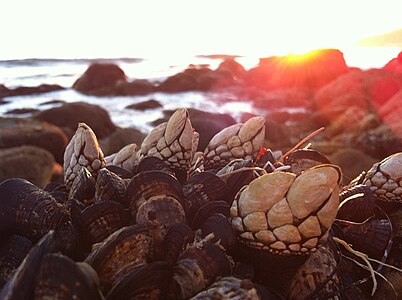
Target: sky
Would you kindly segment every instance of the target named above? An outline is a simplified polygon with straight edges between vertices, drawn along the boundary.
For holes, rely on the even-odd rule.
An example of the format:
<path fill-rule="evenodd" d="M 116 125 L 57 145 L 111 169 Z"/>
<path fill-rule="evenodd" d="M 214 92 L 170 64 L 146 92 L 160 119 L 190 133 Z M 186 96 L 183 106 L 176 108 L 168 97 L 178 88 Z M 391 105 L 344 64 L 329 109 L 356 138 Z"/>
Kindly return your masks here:
<path fill-rule="evenodd" d="M 154 57 L 220 53 L 250 55 L 298 53 L 318 48 L 332 47 L 339 48 L 353 46 L 360 39 L 394 30 L 402 27 L 402 20 L 400 12 L 402 7 L 400 0 L 335 0 L 331 1 L 319 0 L 246 1 L 208 0 L 197 1 L 189 0 L 116 0 L 110 1 L 96 0 L 0 0 L 0 38 L 0 59 L 43 57 L 70 58 L 95 57 Z"/>

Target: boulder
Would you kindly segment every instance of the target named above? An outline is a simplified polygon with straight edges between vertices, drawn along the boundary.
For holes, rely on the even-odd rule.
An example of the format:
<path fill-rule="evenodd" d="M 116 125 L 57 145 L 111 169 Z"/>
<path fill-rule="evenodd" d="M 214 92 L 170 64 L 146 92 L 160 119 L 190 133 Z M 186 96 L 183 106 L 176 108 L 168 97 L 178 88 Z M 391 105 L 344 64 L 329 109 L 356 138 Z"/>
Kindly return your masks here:
<path fill-rule="evenodd" d="M 133 96 L 140 95 L 145 95 L 153 92 L 157 89 L 156 88 L 152 83 L 147 80 L 143 79 L 138 79 L 131 82 L 121 81 L 118 82 L 116 86 L 116 93 L 119 95 L 125 96 L 129 95 Z"/>
<path fill-rule="evenodd" d="M 4 113 L 7 114 L 17 114 L 17 115 L 21 114 L 25 114 L 37 112 L 39 111 L 38 109 L 30 108 L 21 108 L 19 109 L 13 109 L 6 112 Z"/>
<path fill-rule="evenodd" d="M 129 144 L 135 143 L 139 148 L 146 135 L 146 134 L 134 128 L 118 128 L 117 130 L 105 139 L 100 140 L 100 145 L 103 152 L 105 156 L 110 155 L 119 151 L 125 146 Z"/>
<path fill-rule="evenodd" d="M 261 59 L 258 66 L 249 70 L 244 77 L 247 85 L 255 86 L 264 89 L 275 89 L 298 88 L 318 89 L 343 74 L 349 71 L 341 51 L 334 49 L 319 49 L 301 55 L 293 54 L 285 56 L 275 56 Z"/>
<path fill-rule="evenodd" d="M 152 99 L 145 101 L 137 103 L 136 103 L 126 106 L 127 109 L 144 110 L 158 108 L 163 106 L 159 101 Z"/>
<path fill-rule="evenodd" d="M 402 52 L 400 52 L 398 56 L 387 63 L 383 68 L 384 70 L 395 73 L 402 74 Z"/>
<path fill-rule="evenodd" d="M 346 185 L 352 180 L 358 176 L 362 171 L 367 171 L 371 168 L 373 164 L 377 162 L 378 160 L 366 154 L 359 150 L 351 148 L 339 148 L 336 152 L 329 156 L 330 162 L 341 167 L 342 173 L 342 180 L 341 184 Z"/>
<path fill-rule="evenodd" d="M 184 72 L 180 72 L 182 73 L 179 73 L 169 77 L 159 85 L 158 90 L 162 92 L 172 93 L 189 91 L 198 89 L 197 88 L 197 81 L 195 77 L 194 76 Z"/>
<path fill-rule="evenodd" d="M 312 93 L 305 89 L 299 89 L 291 88 L 293 89 L 288 89 L 269 91 L 261 91 L 257 94 L 255 94 L 252 100 L 253 105 L 258 108 L 262 108 L 271 111 L 271 110 L 287 108 L 291 107 L 312 108 L 313 104 L 313 98 Z"/>
<path fill-rule="evenodd" d="M 244 67 L 234 59 L 233 58 L 229 58 L 227 59 L 226 59 L 222 62 L 220 64 L 216 70 L 216 72 L 226 72 L 230 73 L 233 77 L 240 77 L 245 74 L 246 71 Z"/>
<path fill-rule="evenodd" d="M 45 93 L 55 91 L 62 90 L 65 88 L 61 86 L 56 84 L 41 84 L 41 85 L 33 87 L 25 87 L 25 86 L 12 89 L 5 88 L 0 88 L 0 98 L 16 96 L 21 96 L 37 94 Z"/>
<path fill-rule="evenodd" d="M 109 135 L 116 130 L 116 126 L 112 122 L 107 111 L 98 105 L 94 105 L 82 102 L 75 102 L 73 103 L 67 103 L 61 106 L 42 111 L 34 115 L 33 118 L 53 124 L 58 126 L 66 132 L 67 136 L 71 137 L 77 129 L 78 123 L 83 122 L 92 128 L 98 138 L 103 138 Z"/>
<path fill-rule="evenodd" d="M 62 163 L 64 152 L 68 139 L 64 132 L 57 126 L 29 118 L 0 118 L 0 148 L 8 148 L 26 145 L 33 145 L 48 150 L 54 157 L 57 162 Z"/>
<path fill-rule="evenodd" d="M 384 70 L 376 69 L 372 69 L 366 71 L 356 70 L 341 76 L 332 82 L 318 90 L 315 95 L 316 107 L 317 111 L 321 113 L 323 117 L 329 121 L 334 120 L 348 108 L 352 106 L 355 106 L 367 112 L 376 113 L 383 104 L 387 102 L 390 98 L 400 90 L 402 86 L 402 75 L 392 73 Z"/>
<path fill-rule="evenodd" d="M 108 63 L 92 63 L 88 68 L 82 76 L 75 81 L 72 87 L 76 90 L 82 93 L 92 95 L 116 95 L 116 85 L 120 82 L 126 82 L 126 76 L 123 70 L 118 66 L 114 64 Z"/>
<path fill-rule="evenodd" d="M 42 188 L 48 183 L 49 183 L 53 173 L 54 161 L 53 155 L 45 149 L 29 145 L 27 146 L 14 147 L 5 149 L 0 149 L 0 182 L 10 178 L 23 178 Z"/>

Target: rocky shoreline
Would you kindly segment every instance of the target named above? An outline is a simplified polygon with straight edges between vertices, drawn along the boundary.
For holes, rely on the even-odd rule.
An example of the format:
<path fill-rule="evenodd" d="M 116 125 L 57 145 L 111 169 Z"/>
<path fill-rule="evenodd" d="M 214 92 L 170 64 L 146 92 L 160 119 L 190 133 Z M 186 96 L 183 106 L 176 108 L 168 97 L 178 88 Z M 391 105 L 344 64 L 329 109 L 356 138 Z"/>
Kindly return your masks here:
<path fill-rule="evenodd" d="M 348 67 L 340 50 L 316 50 L 303 57 L 294 56 L 262 58 L 259 65 L 254 68 L 247 70 L 232 58 L 226 58 L 215 71 L 205 66 L 193 66 L 159 83 L 142 80 L 128 81 L 122 69 L 110 63 L 94 64 L 75 82 L 72 88 L 85 94 L 98 96 L 113 95 L 145 95 L 153 92 L 176 93 L 192 90 L 219 93 L 230 91 L 238 99 L 249 101 L 255 107 L 262 110 L 266 121 L 265 147 L 285 152 L 306 135 L 323 126 L 326 130 L 312 140 L 313 148 L 327 155 L 344 169 L 344 184 L 363 169 L 391 154 L 402 150 L 402 71 L 402 53 L 381 69 L 362 70 Z M 55 179 L 63 161 L 61 156 L 78 123 L 85 122 L 93 129 L 107 153 L 115 152 L 130 143 L 140 144 L 145 134 L 133 128 L 125 129 L 119 128 L 113 123 L 105 110 L 98 106 L 79 102 L 75 103 L 64 103 L 60 106 L 43 111 L 33 112 L 31 118 L 0 118 L 0 153 L 6 162 L 11 148 L 28 145 L 38 147 L 50 153 L 54 158 Z M 190 113 L 194 128 L 201 136 L 199 150 L 203 150 L 207 143 L 218 131 L 237 122 L 230 116 L 191 109 Z M 22 87 L 11 90 L 0 84 L 0 98 L 52 91 L 63 87 L 45 84 L 37 87 Z M 1 180 L 28 173 L 5 162 L 0 169 L 4 171 Z M 139 110 L 153 108 L 161 104 L 151 98 L 138 106 L 126 108 Z M 172 111 L 165 111 L 165 117 L 152 125 L 157 125 L 171 115 Z M 244 122 L 253 115 L 244 114 L 240 121 Z M 295 112 L 284 111 L 283 108 L 292 108 Z"/>

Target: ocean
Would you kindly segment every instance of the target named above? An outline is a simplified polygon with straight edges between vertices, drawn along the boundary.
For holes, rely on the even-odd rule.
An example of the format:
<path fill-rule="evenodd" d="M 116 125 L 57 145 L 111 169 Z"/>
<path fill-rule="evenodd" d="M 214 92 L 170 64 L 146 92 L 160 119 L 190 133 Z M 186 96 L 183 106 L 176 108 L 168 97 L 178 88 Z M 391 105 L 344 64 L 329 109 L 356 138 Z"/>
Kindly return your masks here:
<path fill-rule="evenodd" d="M 4 60 L 0 60 L 0 83 L 9 88 L 14 88 L 20 86 L 36 86 L 42 84 L 58 84 L 66 88 L 65 90 L 36 95 L 23 96 L 4 98 L 5 104 L 0 105 L 0 116 L 21 117 L 27 117 L 31 114 L 5 114 L 13 109 L 30 108 L 44 110 L 60 104 L 42 104 L 51 100 L 62 100 L 66 102 L 84 101 L 88 103 L 100 105 L 108 111 L 113 122 L 117 125 L 123 127 L 134 127 L 146 132 L 152 129 L 151 122 L 163 116 L 163 109 L 175 109 L 181 107 L 190 107 L 213 112 L 228 113 L 238 119 L 243 112 L 259 113 L 258 109 L 254 108 L 248 99 L 239 99 L 230 94 L 219 94 L 208 92 L 190 92 L 171 94 L 155 93 L 144 96 L 104 97 L 87 96 L 70 89 L 73 83 L 87 68 L 92 62 L 105 62 L 118 64 L 126 74 L 129 80 L 138 79 L 145 79 L 156 82 L 160 81 L 187 68 L 189 64 L 203 64 L 215 69 L 223 59 L 201 56 L 189 56 L 171 59 L 167 56 L 163 57 L 143 58 L 106 58 L 65 59 L 61 58 L 47 59 L 23 58 Z M 348 65 L 364 69 L 381 67 L 392 58 L 396 57 L 401 50 L 400 48 L 370 47 L 358 47 L 346 50 L 341 49 Z M 150 99 L 154 99 L 160 102 L 164 107 L 143 111 L 138 111 L 125 108 L 130 104 L 142 102 Z M 247 69 L 258 64 L 258 58 L 242 56 L 235 59 Z"/>

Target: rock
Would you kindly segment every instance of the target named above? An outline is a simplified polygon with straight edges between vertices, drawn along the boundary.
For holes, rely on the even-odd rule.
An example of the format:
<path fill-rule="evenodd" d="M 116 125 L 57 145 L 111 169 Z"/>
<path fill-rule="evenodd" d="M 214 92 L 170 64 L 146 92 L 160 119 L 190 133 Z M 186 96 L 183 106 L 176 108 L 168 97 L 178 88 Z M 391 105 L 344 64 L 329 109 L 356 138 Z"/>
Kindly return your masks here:
<path fill-rule="evenodd" d="M 387 125 L 394 134 L 402 140 L 402 89 L 397 93 L 382 106 L 379 111 L 379 115 L 383 122 L 383 123 Z"/>
<path fill-rule="evenodd" d="M 90 126 L 95 133 L 98 139 L 106 137 L 116 130 L 116 126 L 112 122 L 106 110 L 97 105 L 94 105 L 82 102 L 75 102 L 73 103 L 67 103 L 61 106 L 42 111 L 34 115 L 33 118 L 56 125 L 63 129 L 70 138 L 76 130 L 79 122 L 83 122 Z"/>
<path fill-rule="evenodd" d="M 395 73 L 402 74 L 402 52 L 400 52 L 398 56 L 387 63 L 383 68 L 384 70 Z"/>
<path fill-rule="evenodd" d="M 245 74 L 246 71 L 244 67 L 234 59 L 233 58 L 229 58 L 227 59 L 226 59 L 221 63 L 220 64 L 216 70 L 218 72 L 226 72 L 230 73 L 233 77 L 240 77 Z"/>
<path fill-rule="evenodd" d="M 169 77 L 159 85 L 158 90 L 162 92 L 172 93 L 189 91 L 198 89 L 197 88 L 197 81 L 193 76 L 186 73 L 182 72 Z"/>
<path fill-rule="evenodd" d="M 332 81 L 339 76 L 349 71 L 343 56 L 343 53 L 335 49 L 319 49 L 300 55 L 275 56 L 261 59 L 258 66 L 249 70 L 244 77 L 247 85 L 255 86 L 262 89 L 276 89 L 299 88 L 317 89 Z"/>
<path fill-rule="evenodd" d="M 128 109 L 143 110 L 158 108 L 163 106 L 161 103 L 156 100 L 152 99 L 146 101 L 132 104 L 127 106 L 126 108 Z"/>
<path fill-rule="evenodd" d="M 23 108 L 19 109 L 13 109 L 6 112 L 4 113 L 7 114 L 25 114 L 37 112 L 39 111 L 38 109 L 30 108 Z"/>
<path fill-rule="evenodd" d="M 0 118 L 0 148 L 8 148 L 26 145 L 33 145 L 48 150 L 54 157 L 57 162 L 62 163 L 63 159 L 64 151 L 68 141 L 67 137 L 59 127 L 43 122 L 29 118 Z"/>
<path fill-rule="evenodd" d="M 58 104 L 62 104 L 66 103 L 65 101 L 61 100 L 49 100 L 51 101 L 47 101 L 39 104 L 39 106 L 50 105 Z"/>
<path fill-rule="evenodd" d="M 0 181 L 2 181 L 11 178 L 23 178 L 40 187 L 44 187 L 48 183 L 49 183 L 52 176 L 54 163 L 53 155 L 45 149 L 34 146 L 23 146 L 4 149 L 0 149 Z"/>
<path fill-rule="evenodd" d="M 213 113 L 207 112 L 192 108 L 186 108 L 189 112 L 191 122 L 194 129 L 200 134 L 200 138 L 198 146 L 198 150 L 203 151 L 206 147 L 214 135 L 223 129 L 229 126 L 237 123 L 235 119 L 231 116 L 227 114 L 223 114 Z M 166 122 L 173 113 L 175 111 L 169 110 L 164 110 L 164 118 L 154 121 L 156 122 L 151 123 L 156 126 L 163 122 Z"/>
<path fill-rule="evenodd" d="M 137 95 L 145 95 L 153 92 L 157 89 L 156 88 L 152 83 L 144 79 L 139 79 L 131 82 L 121 81 L 120 80 L 116 86 L 116 93 L 123 96 L 130 95 L 134 96 Z"/>
<path fill-rule="evenodd" d="M 103 152 L 105 156 L 110 155 L 119 151 L 125 146 L 132 143 L 138 144 L 138 149 L 146 135 L 146 134 L 134 128 L 118 128 L 117 130 L 105 139 L 100 140 L 100 145 Z"/>
<path fill-rule="evenodd" d="M 348 108 L 352 106 L 358 107 L 367 112 L 377 112 L 380 107 L 385 103 L 396 93 L 402 88 L 402 75 L 396 74 L 384 70 L 374 69 L 364 71 L 356 70 L 341 76 L 332 82 L 318 90 L 315 96 L 317 111 L 321 113 L 329 122 L 336 118 Z"/>
<path fill-rule="evenodd" d="M 373 164 L 377 162 L 378 160 L 356 149 L 350 148 L 340 148 L 334 153 L 328 157 L 331 162 L 332 163 L 341 167 L 342 173 L 342 180 L 341 184 L 346 185 L 352 180 L 358 176 L 362 171 L 367 171 L 371 168 Z"/>
<path fill-rule="evenodd" d="M 61 86 L 56 84 L 41 84 L 41 85 L 34 87 L 18 87 L 14 89 L 9 89 L 4 87 L 0 89 L 0 98 L 16 96 L 21 96 L 28 95 L 45 93 L 55 91 L 62 90 L 65 88 Z"/>
<path fill-rule="evenodd" d="M 85 94 L 102 96 L 100 95 L 116 95 L 116 85 L 120 82 L 126 82 L 126 76 L 123 70 L 118 66 L 114 64 L 108 63 L 103 64 L 99 63 L 92 63 L 88 68 L 82 76 L 75 81 L 73 85 L 73 89 Z"/>
<path fill-rule="evenodd" d="M 313 98 L 312 93 L 305 89 L 294 89 L 287 89 L 271 91 L 261 91 L 253 97 L 252 101 L 254 106 L 258 108 L 263 108 L 269 110 L 282 109 L 288 107 L 293 107 L 312 108 L 313 104 Z"/>

